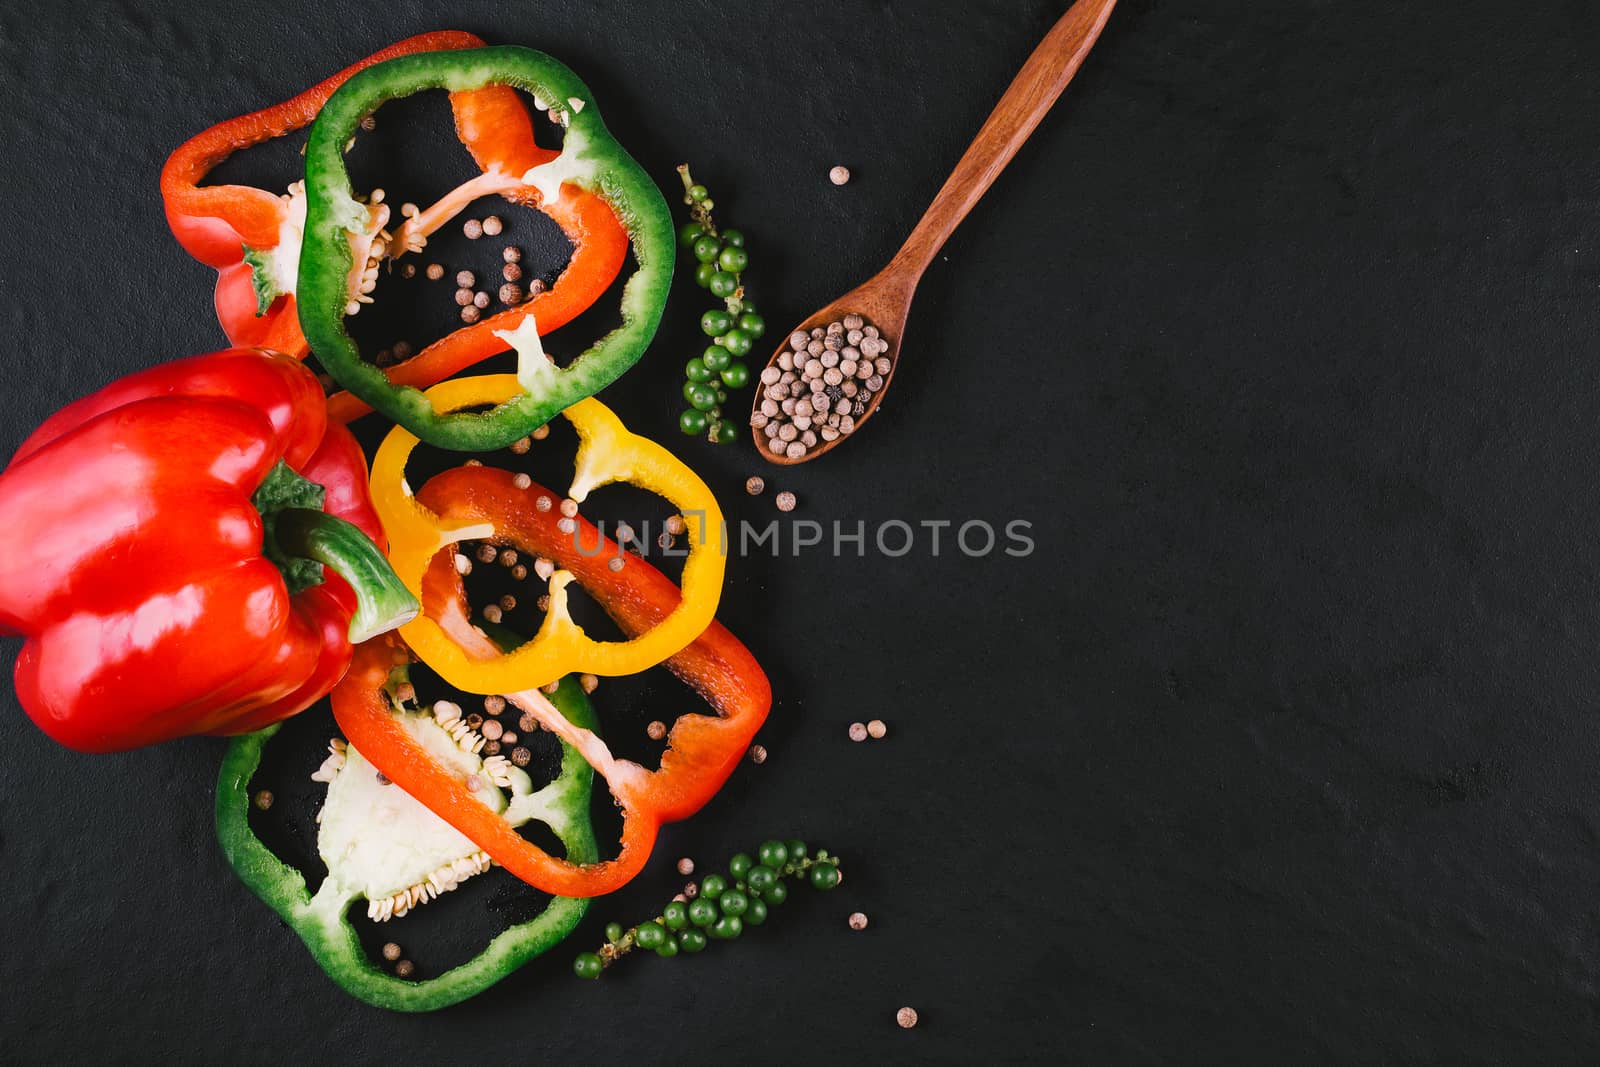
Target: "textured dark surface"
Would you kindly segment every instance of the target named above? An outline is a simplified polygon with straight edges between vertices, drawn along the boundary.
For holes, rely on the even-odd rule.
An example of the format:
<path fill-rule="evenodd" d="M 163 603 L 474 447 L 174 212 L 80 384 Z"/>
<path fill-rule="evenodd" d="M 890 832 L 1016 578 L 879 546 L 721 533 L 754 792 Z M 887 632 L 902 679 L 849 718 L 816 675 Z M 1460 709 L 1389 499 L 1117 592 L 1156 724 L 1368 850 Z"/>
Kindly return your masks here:
<path fill-rule="evenodd" d="M 849 856 L 847 883 L 829 898 L 803 892 L 759 935 L 692 959 L 634 961 L 595 985 L 570 978 L 565 947 L 469 1005 L 429 1018 L 393 1017 L 347 1000 L 225 866 L 209 830 L 216 741 L 93 759 L 58 749 L 25 721 L 8 689 L 0 716 L 0 1059 L 9 1062 L 368 1062 L 477 1056 L 545 1062 L 686 1062 L 705 1055 L 775 1062 L 1567 1061 L 1596 1059 L 1600 852 L 1595 452 L 1596 197 L 1600 16 L 1587 4 L 1223 3 L 1126 0 L 1074 86 L 927 277 L 892 398 L 860 439 L 822 462 L 767 479 L 802 496 L 795 519 L 1031 519 L 1040 551 L 1030 560 L 933 558 L 736 560 L 723 616 L 768 665 L 779 693 L 763 767 L 746 767 L 698 820 L 669 831 L 644 877 L 590 914 L 571 951 L 671 895 L 676 855 L 712 860 L 771 833 L 799 833 Z M 666 188 L 679 158 L 691 158 L 757 251 L 752 279 L 777 329 L 876 268 L 894 249 L 1059 5 L 1055 2 L 452 3 L 92 4 L 14 0 L 0 6 L 3 400 L 0 454 L 65 400 L 151 361 L 219 346 L 205 270 L 169 238 L 155 189 L 159 162 L 190 131 L 282 97 L 397 37 L 446 24 L 554 52 L 590 82 L 614 130 Z M 637 430 L 675 439 L 676 390 L 704 297 L 683 284 L 656 349 L 607 395 Z M 761 466 L 750 451 L 681 443 L 736 517 L 773 514 L 736 487 Z M 844 726 L 878 714 L 891 721 L 888 741 L 852 746 Z M 901 1003 L 923 1013 L 915 1032 L 892 1024 Z M 824 177 L 835 161 L 856 171 L 844 190 Z M 857 935 L 843 921 L 857 907 L 874 921 Z"/>

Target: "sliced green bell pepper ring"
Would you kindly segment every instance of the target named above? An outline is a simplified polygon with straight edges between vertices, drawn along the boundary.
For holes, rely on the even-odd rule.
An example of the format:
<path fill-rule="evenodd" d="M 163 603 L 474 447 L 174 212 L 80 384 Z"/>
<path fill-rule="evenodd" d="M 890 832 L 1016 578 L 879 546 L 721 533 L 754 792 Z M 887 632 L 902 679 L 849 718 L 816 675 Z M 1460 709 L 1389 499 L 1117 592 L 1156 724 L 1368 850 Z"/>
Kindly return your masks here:
<path fill-rule="evenodd" d="M 245 884 L 297 933 L 324 971 L 352 996 L 388 1010 L 414 1012 L 437 1010 L 470 998 L 562 941 L 586 914 L 589 901 L 581 898 L 555 897 L 537 917 L 500 932 L 474 959 L 430 979 L 410 980 L 386 971 L 367 954 L 347 916 L 351 903 L 372 891 L 359 884 L 373 876 L 352 870 L 350 846 L 370 824 L 372 834 L 397 832 L 396 822 L 361 823 L 362 812 L 335 814 L 335 792 L 356 762 L 364 772 L 372 770 L 352 745 L 336 761 L 345 764 L 330 783 L 329 801 L 323 808 L 318 847 L 330 871 L 315 894 L 308 892 L 304 875 L 278 858 L 255 834 L 248 823 L 252 800 L 251 781 L 279 724 L 234 740 L 226 753 L 219 776 L 215 813 L 218 839 L 229 862 Z M 577 750 L 564 743 L 560 772 L 554 781 L 534 794 L 521 770 L 506 771 L 506 778 L 518 777 L 501 818 L 515 804 L 520 815 L 544 820 L 559 837 L 573 863 L 594 862 L 598 852 L 588 814 L 593 771 Z M 563 680 L 551 700 L 574 729 L 595 728 L 594 712 L 575 678 Z M 413 722 L 407 736 L 418 736 L 433 719 L 397 709 L 393 683 L 388 687 L 389 715 L 396 723 L 422 718 L 424 726 Z M 489 861 L 464 837 L 457 862 L 465 874 L 483 868 Z M 416 825 L 405 820 L 434 818 L 428 811 L 409 806 L 400 817 L 400 827 Z M 442 824 L 425 828 L 430 839 L 454 833 Z M 386 818 L 393 820 L 396 805 L 386 803 Z M 457 760 L 477 758 L 457 751 Z M 439 857 L 447 864 L 455 853 Z M 405 667 L 392 671 L 391 682 Z"/>
<path fill-rule="evenodd" d="M 398 57 L 356 73 L 328 100 L 312 128 L 306 156 L 307 215 L 298 274 L 299 317 L 304 334 L 326 371 L 351 393 L 431 445 L 464 451 L 503 447 L 614 381 L 637 361 L 655 334 L 668 296 L 675 257 L 675 232 L 670 212 L 658 187 L 607 131 L 589 91 L 571 71 L 551 57 L 525 47 L 503 46 Z M 625 284 L 621 300 L 621 324 L 561 369 L 545 356 L 528 317 L 511 340 L 519 350 L 518 393 L 487 412 L 438 411 L 418 389 L 394 383 L 374 364 L 366 362 L 345 327 L 346 312 L 359 292 L 368 248 L 378 229 L 371 206 L 355 199 L 342 151 L 363 117 L 388 100 L 433 88 L 461 92 L 497 85 L 526 90 L 543 108 L 554 109 L 567 126 L 560 155 L 521 174 L 520 183 L 538 190 L 546 204 L 584 189 L 605 200 L 629 234 L 637 267 Z"/>

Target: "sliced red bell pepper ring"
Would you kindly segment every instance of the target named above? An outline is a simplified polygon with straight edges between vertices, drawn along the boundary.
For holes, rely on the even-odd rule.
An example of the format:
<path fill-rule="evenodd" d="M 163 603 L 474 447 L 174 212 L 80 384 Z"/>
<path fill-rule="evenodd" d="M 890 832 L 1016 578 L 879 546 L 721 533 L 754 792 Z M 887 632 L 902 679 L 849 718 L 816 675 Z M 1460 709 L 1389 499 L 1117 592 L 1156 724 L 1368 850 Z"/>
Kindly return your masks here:
<path fill-rule="evenodd" d="M 269 347 L 303 359 L 310 349 L 300 328 L 294 291 L 305 208 L 304 193 L 283 196 L 241 185 L 201 186 L 203 179 L 231 153 L 310 125 L 330 95 L 358 70 L 401 55 L 482 47 L 484 41 L 469 33 L 442 31 L 414 36 L 383 49 L 284 103 L 218 124 L 185 142 L 168 159 L 161 174 L 161 188 L 170 227 L 187 252 L 219 271 L 215 302 L 219 319 L 232 344 Z M 388 372 L 397 383 L 426 387 L 507 348 L 495 332 L 515 328 L 526 315 L 535 317 L 543 334 L 553 331 L 589 307 L 610 285 L 627 259 L 627 234 L 601 198 L 578 190 L 545 211 L 562 228 L 576 251 L 555 285 L 522 305 L 445 336 Z M 457 134 L 486 175 L 519 175 L 558 156 L 537 144 L 527 110 L 511 88 L 490 85 L 480 90 L 450 94 Z M 370 410 L 346 393 L 330 400 L 330 415 L 344 423 Z M 426 210 L 429 233 L 466 205 L 458 196 Z M 514 201 L 540 210 L 539 194 L 517 183 L 504 194 Z M 415 225 L 410 236 L 426 237 L 423 226 Z"/>
<path fill-rule="evenodd" d="M 389 778 L 473 841 L 509 871 L 539 889 L 559 895 L 589 897 L 614 891 L 634 877 L 647 861 L 661 824 L 686 818 L 701 808 L 730 776 L 770 711 L 771 685 L 751 653 L 722 625 L 714 622 L 691 644 L 664 664 L 709 703 L 714 716 L 686 713 L 673 722 L 657 771 L 614 757 L 598 735 L 570 723 L 538 689 L 504 695 L 578 752 L 605 778 L 624 819 L 617 857 L 595 864 L 577 864 L 555 857 L 481 813 L 485 809 L 392 719 L 383 687 L 397 658 L 411 656 L 396 634 L 358 648 L 350 672 L 332 694 L 333 711 L 346 738 Z M 484 467 L 463 467 L 436 476 L 417 495 L 426 506 L 464 528 L 492 523 L 496 541 L 553 560 L 576 577 L 624 632 L 634 635 L 656 625 L 676 608 L 682 595 L 673 582 L 640 558 L 628 555 L 581 517 L 574 532 L 561 532 L 559 510 L 537 510 L 540 487 L 518 488 L 513 473 Z M 469 622 L 465 590 L 448 547 L 433 559 L 423 584 L 423 611 L 469 642 L 478 656 L 493 656 L 497 647 Z M 625 560 L 621 570 L 610 569 L 615 558 Z"/>
<path fill-rule="evenodd" d="M 0 629 L 26 637 L 15 667 L 16 694 L 31 718 L 60 743 L 85 751 L 115 751 L 191 734 L 249 732 L 302 710 L 329 690 L 348 664 L 352 645 L 409 619 L 418 608 L 381 555 L 382 533 L 367 497 L 364 456 L 346 429 L 326 422 L 320 386 L 308 369 L 288 356 L 256 349 L 236 349 L 162 364 L 118 381 L 58 412 L 26 441 L 0 477 L 0 508 L 16 534 L 0 558 Z"/>

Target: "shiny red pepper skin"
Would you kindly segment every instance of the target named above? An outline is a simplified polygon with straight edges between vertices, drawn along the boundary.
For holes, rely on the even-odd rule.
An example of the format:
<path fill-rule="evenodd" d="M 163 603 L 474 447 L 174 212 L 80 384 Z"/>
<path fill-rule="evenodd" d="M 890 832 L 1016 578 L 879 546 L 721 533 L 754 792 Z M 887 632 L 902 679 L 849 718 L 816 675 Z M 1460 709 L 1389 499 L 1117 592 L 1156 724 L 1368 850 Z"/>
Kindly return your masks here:
<path fill-rule="evenodd" d="M 26 637 L 15 668 L 15 689 L 26 711 L 53 739 L 82 751 L 117 751 L 190 734 L 250 732 L 304 709 L 336 684 L 352 658 L 347 631 L 357 598 L 347 583 L 329 570 L 322 583 L 291 596 L 279 570 L 262 555 L 263 524 L 251 496 L 279 461 L 327 489 L 324 510 L 357 526 L 382 547 L 382 532 L 367 496 L 365 459 L 349 431 L 328 423 L 322 390 L 310 371 L 289 356 L 257 349 L 233 349 L 164 364 L 122 379 L 56 413 L 25 441 L 0 478 L 0 512 L 9 524 L 6 550 L 0 554 L 0 628 Z"/>

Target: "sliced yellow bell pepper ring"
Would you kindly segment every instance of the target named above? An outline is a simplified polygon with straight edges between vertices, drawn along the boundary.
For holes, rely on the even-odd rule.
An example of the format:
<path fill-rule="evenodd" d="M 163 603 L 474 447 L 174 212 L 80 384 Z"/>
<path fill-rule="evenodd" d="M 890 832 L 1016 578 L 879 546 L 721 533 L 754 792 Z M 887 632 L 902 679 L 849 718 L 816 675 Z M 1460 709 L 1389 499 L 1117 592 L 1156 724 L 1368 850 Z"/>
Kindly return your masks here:
<path fill-rule="evenodd" d="M 655 441 L 631 433 L 610 409 L 588 398 L 561 412 L 580 437 L 569 497 L 581 503 L 595 488 L 623 482 L 654 492 L 676 506 L 686 522 L 687 553 L 681 575 L 682 601 L 660 623 L 627 641 L 595 641 L 569 615 L 565 588 L 574 576 L 563 568 L 549 579 L 550 605 L 542 625 L 531 641 L 511 652 L 484 659 L 470 653 L 438 620 L 423 613 L 399 631 L 410 648 L 448 683 L 466 692 L 488 695 L 517 692 L 549 684 L 574 671 L 615 677 L 637 673 L 663 662 L 695 641 L 713 621 L 719 601 L 726 566 L 723 515 L 709 487 L 689 468 Z M 497 541 L 499 534 L 492 522 L 455 527 L 416 500 L 404 474 L 407 460 L 420 441 L 404 427 L 395 427 L 380 446 L 371 471 L 372 500 L 389 538 L 389 561 L 404 585 L 420 598 L 427 565 L 438 552 L 465 540 Z M 425 393 L 439 413 L 506 401 L 525 389 L 515 374 L 448 380 Z"/>

